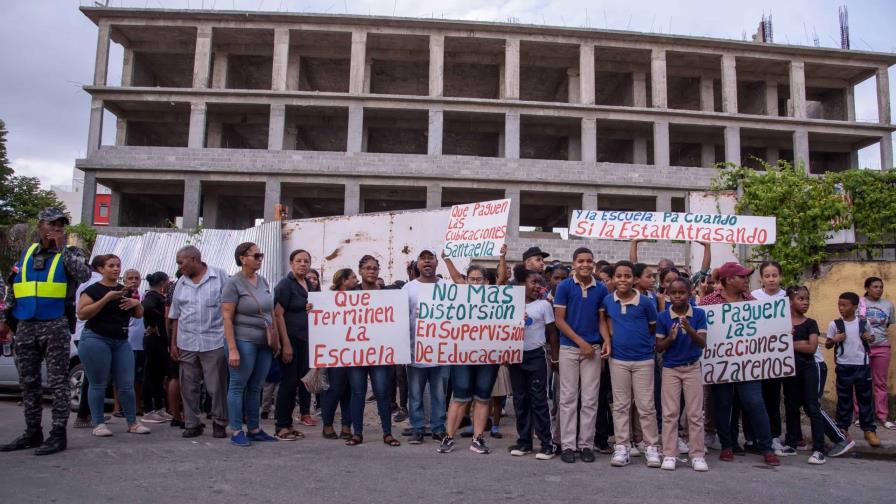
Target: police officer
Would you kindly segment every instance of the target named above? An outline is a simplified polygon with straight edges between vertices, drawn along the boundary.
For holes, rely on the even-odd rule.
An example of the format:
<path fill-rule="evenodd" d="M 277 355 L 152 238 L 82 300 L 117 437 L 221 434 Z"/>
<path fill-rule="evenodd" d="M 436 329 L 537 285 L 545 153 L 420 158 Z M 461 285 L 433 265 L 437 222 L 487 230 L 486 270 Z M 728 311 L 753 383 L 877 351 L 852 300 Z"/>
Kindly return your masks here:
<path fill-rule="evenodd" d="M 15 357 L 22 390 L 26 425 L 25 433 L 10 443 L 0 447 L 0 451 L 11 451 L 37 447 L 35 455 L 52 454 L 66 449 L 66 429 L 69 412 L 69 397 L 68 370 L 70 355 L 70 342 L 74 319 L 74 293 L 77 285 L 87 280 L 90 275 L 84 251 L 75 247 L 66 247 L 64 227 L 70 222 L 61 209 L 50 207 L 39 212 L 38 228 L 40 241 L 29 246 L 22 254 L 9 278 L 6 300 L 7 309 L 0 316 L 0 341 L 8 342 L 11 331 L 15 333 Z M 52 429 L 45 443 L 41 425 L 42 405 L 41 362 L 46 359 L 48 387 L 53 394 L 52 417 Z"/>

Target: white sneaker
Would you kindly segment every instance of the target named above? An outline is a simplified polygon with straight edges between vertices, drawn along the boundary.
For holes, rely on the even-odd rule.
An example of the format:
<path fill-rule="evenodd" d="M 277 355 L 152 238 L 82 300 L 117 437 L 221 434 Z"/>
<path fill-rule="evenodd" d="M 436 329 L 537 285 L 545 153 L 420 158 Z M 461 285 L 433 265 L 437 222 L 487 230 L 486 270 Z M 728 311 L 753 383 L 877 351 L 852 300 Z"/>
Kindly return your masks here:
<path fill-rule="evenodd" d="M 675 470 L 676 466 L 676 457 L 665 456 L 662 461 L 661 469 L 666 470 Z"/>
<path fill-rule="evenodd" d="M 678 453 L 681 454 L 688 454 L 689 452 L 689 447 L 688 443 L 683 440 L 683 439 L 679 437 L 678 440 Z"/>
<path fill-rule="evenodd" d="M 780 439 L 776 437 L 772 437 L 772 449 L 777 452 L 777 451 L 782 450 L 784 446 L 783 445 Z"/>
<path fill-rule="evenodd" d="M 144 415 L 141 421 L 147 423 L 162 423 L 166 422 L 165 418 L 161 415 L 160 415 L 158 411 L 153 411 Z M 166 420 L 169 421 L 171 420 Z"/>
<path fill-rule="evenodd" d="M 705 448 L 717 451 L 721 451 L 722 448 L 719 440 L 716 434 L 711 434 L 709 433 L 704 435 Z"/>
<path fill-rule="evenodd" d="M 93 430 L 93 435 L 99 437 L 109 437 L 113 435 L 111 431 L 106 425 L 105 423 L 101 423 L 96 426 Z"/>
<path fill-rule="evenodd" d="M 630 457 L 640 457 L 644 450 L 644 446 L 643 441 L 639 443 L 631 443 L 631 447 L 629 453 Z"/>
<path fill-rule="evenodd" d="M 646 451 L 647 466 L 652 468 L 656 468 L 660 467 L 662 463 L 659 452 L 656 446 L 650 445 L 652 446 L 647 446 Z"/>
<path fill-rule="evenodd" d="M 630 462 L 629 452 L 625 445 L 620 445 L 616 444 L 614 449 L 614 453 L 611 462 L 611 466 L 618 467 L 622 467 L 628 465 Z"/>
<path fill-rule="evenodd" d="M 128 428 L 127 432 L 133 434 L 148 434 L 152 431 L 148 427 L 138 422 Z"/>
<path fill-rule="evenodd" d="M 816 451 L 809 457 L 808 462 L 810 464 L 817 465 L 821 465 L 826 463 L 826 459 L 823 453 L 819 452 L 820 451 Z"/>
<path fill-rule="evenodd" d="M 700 457 L 692 459 L 692 466 L 695 471 L 700 472 L 705 472 L 709 471 L 708 466 L 704 458 Z"/>

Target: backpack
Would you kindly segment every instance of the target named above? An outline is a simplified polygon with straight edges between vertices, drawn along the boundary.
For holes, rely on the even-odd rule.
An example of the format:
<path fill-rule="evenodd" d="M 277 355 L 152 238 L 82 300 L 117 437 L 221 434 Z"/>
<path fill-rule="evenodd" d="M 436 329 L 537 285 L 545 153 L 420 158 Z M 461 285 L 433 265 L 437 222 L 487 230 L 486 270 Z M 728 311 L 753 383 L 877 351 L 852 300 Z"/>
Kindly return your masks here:
<path fill-rule="evenodd" d="M 867 357 L 870 353 L 870 348 L 868 342 L 861 338 L 867 330 L 867 321 L 863 318 L 859 318 L 859 334 L 866 356 L 865 360 L 867 361 Z M 845 323 L 842 317 L 834 320 L 835 325 L 839 333 L 846 334 Z M 840 356 L 844 353 L 843 343 L 837 343 L 835 346 L 835 352 L 836 356 Z"/>

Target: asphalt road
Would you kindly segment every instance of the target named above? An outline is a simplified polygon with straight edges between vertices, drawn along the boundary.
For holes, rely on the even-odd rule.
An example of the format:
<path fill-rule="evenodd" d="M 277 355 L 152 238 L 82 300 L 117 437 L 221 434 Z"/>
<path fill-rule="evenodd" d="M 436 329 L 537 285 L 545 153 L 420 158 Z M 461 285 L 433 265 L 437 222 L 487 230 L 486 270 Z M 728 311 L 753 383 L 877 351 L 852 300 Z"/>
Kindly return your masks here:
<path fill-rule="evenodd" d="M 551 461 L 511 457 L 506 450 L 513 436 L 489 441 L 494 453 L 481 456 L 468 451 L 466 441 L 459 441 L 456 452 L 445 455 L 435 453 L 436 443 L 430 440 L 419 446 L 388 447 L 381 442 L 378 430 L 369 429 L 364 445 L 346 448 L 342 441 L 324 440 L 317 429 L 305 429 L 308 437 L 301 441 L 258 444 L 243 449 L 207 435 L 191 440 L 180 437 L 181 430 L 157 424 L 149 436 L 126 435 L 123 419 L 109 425 L 115 434 L 112 438 L 92 438 L 90 429 L 69 429 L 69 451 L 49 457 L 36 457 L 28 451 L 0 454 L 0 501 L 9 503 L 52 502 L 79 503 L 112 502 L 132 503 L 229 502 L 399 503 L 404 502 L 543 502 L 562 501 L 631 503 L 658 502 L 716 503 L 809 502 L 823 503 L 890 502 L 893 494 L 894 462 L 859 458 L 830 459 L 824 467 L 806 464 L 807 453 L 785 459 L 781 468 L 766 468 L 757 456 L 738 457 L 734 463 L 723 463 L 710 451 L 708 473 L 697 473 L 682 465 L 674 472 L 646 468 L 642 457 L 626 468 L 610 468 L 608 455 L 600 455 L 595 464 L 565 464 L 557 458 Z M 5 442 L 19 434 L 24 426 L 20 407 L 14 400 L 0 400 L 0 441 Z M 506 434 L 513 431 L 511 418 L 503 423 Z M 49 411 L 45 407 L 45 425 L 49 425 Z"/>

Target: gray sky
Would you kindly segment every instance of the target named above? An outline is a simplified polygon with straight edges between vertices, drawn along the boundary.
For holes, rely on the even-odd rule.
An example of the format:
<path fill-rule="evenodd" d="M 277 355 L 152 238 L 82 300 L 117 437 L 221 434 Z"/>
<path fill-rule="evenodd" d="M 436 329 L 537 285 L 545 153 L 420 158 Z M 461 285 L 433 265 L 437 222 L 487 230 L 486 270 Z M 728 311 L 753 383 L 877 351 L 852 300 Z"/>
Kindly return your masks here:
<path fill-rule="evenodd" d="M 478 0 L 336 0 L 310 1 L 275 0 L 110 0 L 110 6 L 292 11 L 409 16 L 526 23 L 657 32 L 736 39 L 751 35 L 764 12 L 773 14 L 775 42 L 810 45 L 816 32 L 821 46 L 839 48 L 838 5 L 848 5 L 853 49 L 896 52 L 896 32 L 891 27 L 896 18 L 896 3 L 891 0 L 844 1 L 816 0 L 734 2 L 646 0 L 622 2 L 585 2 L 569 0 L 507 0 L 488 2 Z M 7 122 L 9 156 L 17 173 L 39 177 L 44 184 L 69 184 L 74 160 L 85 155 L 90 97 L 80 87 L 92 81 L 97 32 L 95 26 L 76 9 L 94 2 L 86 0 L 3 0 L 3 13 L 0 17 L 0 118 Z M 875 83 L 873 79 L 856 87 L 856 115 L 861 120 L 877 120 Z M 114 43 L 110 58 L 109 83 L 120 81 L 121 51 Z M 863 166 L 879 167 L 879 151 L 874 146 L 859 153 Z M 896 98 L 896 70 L 890 68 L 891 97 Z M 106 121 L 105 139 L 114 136 L 114 122 Z"/>

